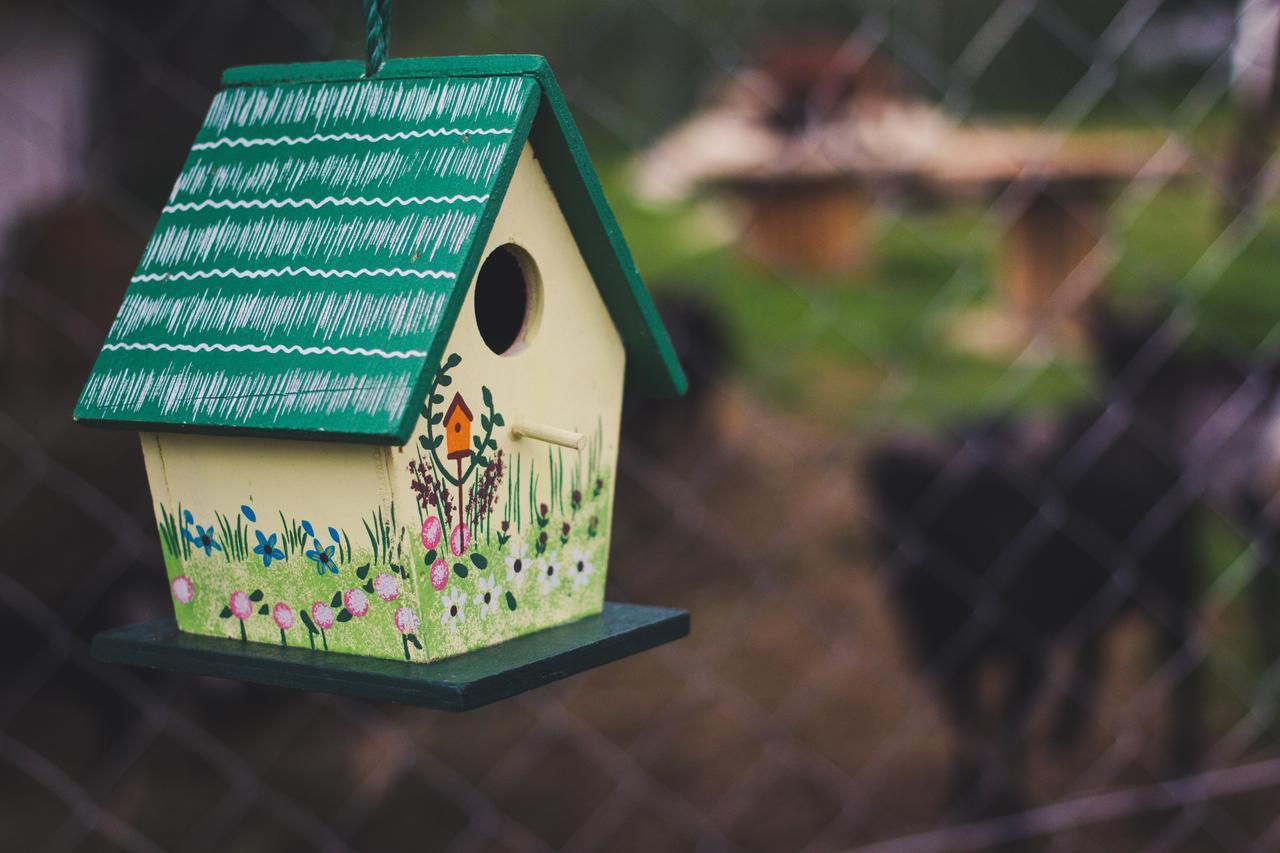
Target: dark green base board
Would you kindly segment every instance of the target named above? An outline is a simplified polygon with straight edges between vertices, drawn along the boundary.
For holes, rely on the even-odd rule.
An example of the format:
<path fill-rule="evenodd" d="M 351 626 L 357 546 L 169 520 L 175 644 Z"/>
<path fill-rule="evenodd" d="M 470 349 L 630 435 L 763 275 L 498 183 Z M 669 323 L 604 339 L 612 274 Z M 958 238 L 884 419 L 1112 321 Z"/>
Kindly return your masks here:
<path fill-rule="evenodd" d="M 396 661 L 181 633 L 170 618 L 108 630 L 93 637 L 92 654 L 99 661 L 198 675 L 242 680 L 266 685 L 340 694 L 354 697 L 457 711 L 473 709 L 629 656 L 686 636 L 690 629 L 690 614 L 680 610 L 606 602 L 601 614 L 442 661 L 427 664 Z"/>

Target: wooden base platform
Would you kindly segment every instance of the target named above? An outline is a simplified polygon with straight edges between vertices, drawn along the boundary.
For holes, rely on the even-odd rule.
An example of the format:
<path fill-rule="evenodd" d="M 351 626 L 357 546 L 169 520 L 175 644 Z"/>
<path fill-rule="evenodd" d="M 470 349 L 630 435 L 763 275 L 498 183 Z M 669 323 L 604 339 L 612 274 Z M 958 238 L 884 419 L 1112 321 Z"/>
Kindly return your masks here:
<path fill-rule="evenodd" d="M 187 674 L 229 678 L 267 685 L 307 690 L 456 711 L 473 709 L 670 642 L 689 634 L 690 614 L 680 610 L 606 602 L 601 614 L 429 665 L 373 658 L 181 633 L 171 618 L 112 629 L 93 637 L 92 655 L 102 662 L 152 668 Z"/>

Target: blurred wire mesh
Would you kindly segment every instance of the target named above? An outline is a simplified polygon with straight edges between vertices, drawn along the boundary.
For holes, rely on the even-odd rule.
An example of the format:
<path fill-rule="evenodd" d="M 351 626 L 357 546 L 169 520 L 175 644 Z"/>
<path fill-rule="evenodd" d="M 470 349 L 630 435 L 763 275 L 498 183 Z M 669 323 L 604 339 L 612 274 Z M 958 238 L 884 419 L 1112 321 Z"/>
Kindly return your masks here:
<path fill-rule="evenodd" d="M 1280 751 L 1275 720 L 1280 636 L 1277 542 L 1280 214 L 1275 205 L 1278 5 L 1270 0 L 879 2 L 672 2 L 399 4 L 393 55 L 544 52 L 563 83 L 643 274 L 659 297 L 694 385 L 687 401 L 633 406 L 625 429 L 609 596 L 686 607 L 696 615 L 691 639 L 462 717 L 96 665 L 86 648 L 94 631 L 168 611 L 150 505 L 134 435 L 74 428 L 72 404 L 224 66 L 360 56 L 362 35 L 355 0 L 61 2 L 0 5 L 0 352 L 0 523 L 9 556 L 0 575 L 0 823 L 13 850 L 529 849 L 970 849 L 1022 844 L 1060 849 L 1280 848 Z"/>

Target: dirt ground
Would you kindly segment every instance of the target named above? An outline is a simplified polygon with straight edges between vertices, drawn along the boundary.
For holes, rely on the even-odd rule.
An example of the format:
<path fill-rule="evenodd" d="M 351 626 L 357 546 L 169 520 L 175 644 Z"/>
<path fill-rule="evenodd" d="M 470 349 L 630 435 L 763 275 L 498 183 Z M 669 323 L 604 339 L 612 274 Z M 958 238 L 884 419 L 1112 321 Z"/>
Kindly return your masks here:
<path fill-rule="evenodd" d="M 23 655 L 8 658 L 3 706 L 6 753 L 20 760 L 0 765 L 8 837 L 23 849 L 53 838 L 52 849 L 110 849 L 100 836 L 86 835 L 48 781 L 62 773 L 104 803 L 110 814 L 168 849 L 259 851 L 309 848 L 333 831 L 356 849 L 697 849 L 834 850 L 944 827 L 950 738 L 933 698 L 906 653 L 879 579 L 855 474 L 859 449 L 839 436 L 807 431 L 733 391 L 716 401 L 715 429 L 660 453 L 630 445 L 622 462 L 610 598 L 688 608 L 694 632 L 685 640 L 473 713 L 454 715 L 198 679 L 104 670 L 84 660 L 74 641 L 94 631 L 94 617 L 75 618 L 67 636 L 32 611 L 10 621 L 6 637 Z M 1063 756 L 1045 747 L 1043 708 L 1029 744 L 1028 803 L 1042 805 L 1157 781 L 1162 767 L 1159 736 L 1164 709 L 1148 627 L 1134 619 L 1114 635 L 1099 713 L 1079 748 Z M 1276 813 L 1276 798 L 1265 792 L 1218 801 L 1198 817 L 1206 828 L 1170 837 L 1176 815 L 1155 813 L 1084 826 L 1055 838 L 1054 849 L 1132 849 L 1159 838 L 1203 850 L 1262 832 Z M 141 525 L 148 507 L 132 495 L 130 440 L 68 431 L 58 450 L 68 469 L 104 483 L 104 500 Z M 94 597 L 130 604 L 103 608 L 100 622 L 164 613 L 158 548 L 144 538 L 136 565 L 103 577 Z M 108 557 L 94 544 L 96 519 L 81 527 L 83 562 L 6 571 L 65 617 Z M 9 534 L 38 556 L 40 543 L 63 534 L 58 490 L 44 473 Z M 1219 683 L 1208 708 L 1209 726 L 1218 736 L 1240 717 Z M 53 766 L 54 777 L 17 770 L 41 757 Z M 1275 748 L 1254 747 L 1238 761 L 1272 757 Z M 16 455 L 6 461 L 9 482 L 25 470 Z"/>

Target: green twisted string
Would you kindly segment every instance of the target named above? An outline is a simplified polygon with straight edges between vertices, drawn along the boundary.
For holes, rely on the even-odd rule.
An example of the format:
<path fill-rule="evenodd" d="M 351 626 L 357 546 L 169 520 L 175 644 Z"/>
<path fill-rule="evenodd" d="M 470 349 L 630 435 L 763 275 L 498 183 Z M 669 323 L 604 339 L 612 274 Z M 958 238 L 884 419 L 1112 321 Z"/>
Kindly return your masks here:
<path fill-rule="evenodd" d="M 366 69 L 365 76 L 371 77 L 378 73 L 386 61 L 391 22 L 391 0 L 363 0 L 366 26 Z"/>

